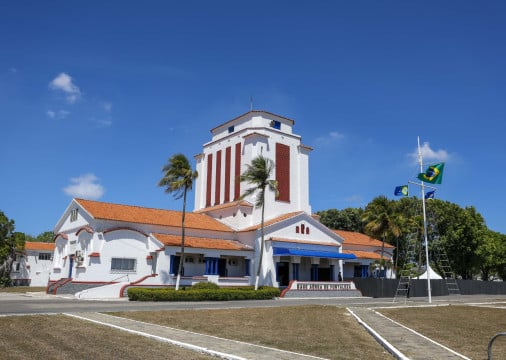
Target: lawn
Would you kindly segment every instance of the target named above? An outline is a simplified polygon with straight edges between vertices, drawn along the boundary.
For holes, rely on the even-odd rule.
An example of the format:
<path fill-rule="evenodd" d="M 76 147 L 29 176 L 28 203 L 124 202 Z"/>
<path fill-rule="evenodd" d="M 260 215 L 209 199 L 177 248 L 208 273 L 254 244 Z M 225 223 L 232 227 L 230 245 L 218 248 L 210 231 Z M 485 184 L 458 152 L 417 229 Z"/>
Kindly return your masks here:
<path fill-rule="evenodd" d="M 217 310 L 196 310 L 141 312 L 121 312 L 112 314 L 142 321 L 222 337 L 332 359 L 394 359 L 391 355 L 376 342 L 354 319 L 345 308 L 332 306 L 299 306 L 301 307 L 252 308 Z"/>
<path fill-rule="evenodd" d="M 217 358 L 201 354 L 172 345 L 149 339 L 122 331 L 61 315 L 34 315 L 32 316 L 18 316 L 0 317 L 0 359 L 7 359 L 96 359 L 111 359 L 136 360 L 144 358 L 152 360 L 180 359 L 199 360 L 208 360 Z"/>
<path fill-rule="evenodd" d="M 115 315 L 182 329 L 333 359 L 393 359 L 390 355 L 365 331 L 343 307 L 327 306 L 299 306 L 301 307 L 252 308 L 217 310 L 200 310 L 115 312 Z M 62 315 L 0 316 L 0 357 L 8 359 L 24 359 L 49 358 L 55 359 L 84 358 L 110 359 L 119 358 L 128 360 L 141 358 L 158 359 L 176 358 L 187 359 L 210 359 L 210 357 L 174 346 Z M 506 309 L 484 307 L 452 306 L 380 309 L 379 312 L 472 359 L 487 359 L 487 343 L 494 334 L 506 331 Z M 506 359 L 506 338 L 499 338 L 493 346 L 494 359 Z"/>
<path fill-rule="evenodd" d="M 399 309 L 382 309 L 378 311 L 388 317 L 470 358 L 478 360 L 487 358 L 487 348 L 490 338 L 497 333 L 506 331 L 506 308 L 499 308 L 468 306 L 452 306 L 397 308 Z M 493 359 L 506 359 L 506 337 L 500 337 L 493 344 Z"/>

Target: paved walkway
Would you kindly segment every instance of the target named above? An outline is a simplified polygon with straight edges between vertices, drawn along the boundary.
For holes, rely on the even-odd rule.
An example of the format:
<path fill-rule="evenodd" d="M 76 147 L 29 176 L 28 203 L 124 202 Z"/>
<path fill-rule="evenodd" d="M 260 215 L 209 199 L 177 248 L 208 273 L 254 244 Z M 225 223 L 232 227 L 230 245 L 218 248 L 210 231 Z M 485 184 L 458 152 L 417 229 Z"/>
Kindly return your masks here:
<path fill-rule="evenodd" d="M 360 307 L 353 307 L 348 309 L 376 340 L 391 352 L 394 357 L 398 359 L 427 360 L 433 359 L 437 360 L 448 359 L 470 359 L 432 340 L 389 319 L 370 308 Z"/>
<path fill-rule="evenodd" d="M 263 360 L 282 359 L 302 360 L 323 359 L 318 357 L 291 352 L 222 338 L 172 328 L 99 313 L 74 313 L 66 315 L 90 321 L 132 333 L 144 336 L 179 346 L 199 352 L 208 354 L 226 359 L 240 360 L 247 359 Z"/>

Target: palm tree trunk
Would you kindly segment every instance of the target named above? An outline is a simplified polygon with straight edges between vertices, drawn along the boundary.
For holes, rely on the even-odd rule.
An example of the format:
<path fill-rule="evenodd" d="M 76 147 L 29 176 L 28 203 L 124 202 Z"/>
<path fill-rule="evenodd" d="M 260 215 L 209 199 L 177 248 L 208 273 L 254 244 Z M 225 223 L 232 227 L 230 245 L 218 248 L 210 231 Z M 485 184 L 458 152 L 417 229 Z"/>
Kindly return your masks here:
<path fill-rule="evenodd" d="M 181 253 L 176 282 L 176 284 L 175 291 L 179 290 L 179 287 L 182 270 L 183 269 L 184 257 L 185 253 L 184 252 L 185 248 L 184 243 L 185 245 L 185 223 L 186 201 L 187 189 L 185 186 L 184 193 L 183 202 L 182 221 L 182 225 L 181 246 Z"/>
<path fill-rule="evenodd" d="M 261 223 L 261 240 L 260 253 L 255 283 L 255 290 L 258 290 L 259 280 L 262 264 L 264 248 L 264 215 L 265 195 L 265 191 L 263 191 L 262 196 L 262 202 Z"/>

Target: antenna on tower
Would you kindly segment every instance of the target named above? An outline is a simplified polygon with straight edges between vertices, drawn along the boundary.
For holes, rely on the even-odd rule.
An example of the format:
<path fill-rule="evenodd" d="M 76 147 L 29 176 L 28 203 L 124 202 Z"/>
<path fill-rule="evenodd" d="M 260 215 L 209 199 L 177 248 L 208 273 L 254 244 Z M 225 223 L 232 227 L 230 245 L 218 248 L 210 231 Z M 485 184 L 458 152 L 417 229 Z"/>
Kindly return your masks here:
<path fill-rule="evenodd" d="M 253 98 L 254 97 L 250 96 L 250 111 L 253 111 Z"/>

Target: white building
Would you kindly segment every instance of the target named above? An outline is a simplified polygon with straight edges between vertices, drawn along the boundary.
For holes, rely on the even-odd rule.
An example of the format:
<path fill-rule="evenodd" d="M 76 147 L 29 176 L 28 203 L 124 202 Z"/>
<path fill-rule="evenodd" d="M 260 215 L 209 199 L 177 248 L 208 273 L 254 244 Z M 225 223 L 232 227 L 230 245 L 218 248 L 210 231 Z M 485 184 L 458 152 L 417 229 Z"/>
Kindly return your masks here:
<path fill-rule="evenodd" d="M 47 286 L 50 272 L 52 268 L 52 259 L 55 246 L 53 243 L 33 242 L 26 242 L 25 245 L 24 250 L 16 252 L 16 258 L 12 265 L 11 274 L 12 284 L 18 286 L 30 286 L 43 287 Z"/>
<path fill-rule="evenodd" d="M 255 206 L 254 195 L 241 200 L 241 194 L 252 185 L 239 182 L 239 178 L 253 158 L 261 154 L 275 162 L 274 179 L 278 181 L 279 195 L 267 191 L 265 206 L 265 251 L 262 263 L 260 285 L 287 286 L 290 281 L 337 281 L 340 273 L 344 273 L 343 261 L 357 260 L 352 252 L 342 253 L 343 238 L 310 215 L 308 160 L 311 148 L 302 144 L 300 136 L 293 133 L 294 120 L 264 111 L 251 111 L 211 129 L 212 138 L 195 157 L 199 176 L 196 180 L 194 213 L 187 213 L 186 219 L 184 275 L 180 284 L 187 285 L 202 281 L 214 282 L 223 285 L 253 285 L 259 255 L 261 208 Z M 181 212 L 74 199 L 67 208 L 55 227 L 55 246 L 53 266 L 48 291 L 52 292 L 84 289 L 105 285 L 99 289 L 89 289 L 79 294 L 84 297 L 117 296 L 128 286 L 174 285 L 180 257 L 181 235 Z"/>

